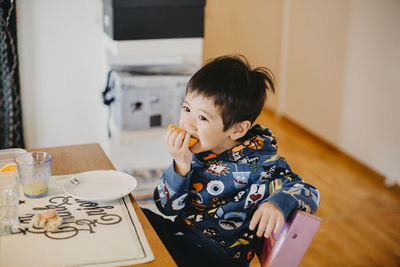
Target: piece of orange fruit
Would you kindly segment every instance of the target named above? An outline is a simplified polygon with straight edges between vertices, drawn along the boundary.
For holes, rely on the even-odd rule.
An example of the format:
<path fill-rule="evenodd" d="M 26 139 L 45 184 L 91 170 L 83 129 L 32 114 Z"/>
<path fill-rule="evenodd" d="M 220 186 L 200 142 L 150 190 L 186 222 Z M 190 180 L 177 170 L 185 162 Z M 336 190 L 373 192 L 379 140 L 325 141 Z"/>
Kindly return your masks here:
<path fill-rule="evenodd" d="M 8 172 L 17 171 L 17 167 L 15 163 L 9 163 L 5 165 L 0 168 L 0 172 Z"/>
<path fill-rule="evenodd" d="M 190 148 L 194 145 L 200 140 L 196 139 L 198 138 L 190 137 L 188 147 Z M 184 130 L 180 128 L 175 126 L 176 125 L 169 124 L 168 127 L 168 129 L 172 129 L 171 128 L 184 131 Z"/>

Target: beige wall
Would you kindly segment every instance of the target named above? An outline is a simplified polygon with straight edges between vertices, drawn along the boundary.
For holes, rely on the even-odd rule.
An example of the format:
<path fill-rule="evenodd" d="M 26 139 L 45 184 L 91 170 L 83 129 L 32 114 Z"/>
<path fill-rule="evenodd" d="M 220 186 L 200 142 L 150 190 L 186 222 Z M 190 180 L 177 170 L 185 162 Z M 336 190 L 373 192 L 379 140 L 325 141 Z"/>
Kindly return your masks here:
<path fill-rule="evenodd" d="M 350 6 L 351 14 L 349 22 L 349 30 L 347 42 L 347 50 L 346 57 L 342 59 L 346 65 L 346 76 L 344 82 L 344 97 L 341 120 L 340 145 L 345 151 L 371 166 L 386 176 L 389 183 L 396 181 L 400 185 L 400 52 L 400 0 L 352 0 Z"/>
<path fill-rule="evenodd" d="M 348 0 L 334 1 L 306 0 L 302 1 L 291 1 L 291 7 L 288 58 L 288 73 L 285 114 L 300 124 L 387 177 L 389 182 L 396 180 L 400 185 L 400 109 L 398 103 L 400 96 L 400 1 L 394 0 Z"/>
<path fill-rule="evenodd" d="M 348 26 L 348 0 L 330 1 L 309 0 L 305 1 L 291 1 L 290 14 L 287 72 L 287 83 L 285 105 L 285 115 L 305 126 L 310 130 L 323 137 L 332 143 L 336 143 L 340 136 L 340 122 L 343 103 L 345 68 L 346 45 Z"/>
<path fill-rule="evenodd" d="M 205 34 L 203 52 L 203 56 L 204 62 L 215 57 L 228 54 L 243 54 L 254 67 L 261 66 L 268 67 L 275 75 L 278 80 L 279 62 L 281 30 L 281 13 L 282 3 L 278 0 L 254 0 L 250 1 L 234 0 L 209 0 L 206 2 L 205 15 Z M 271 96 L 267 103 L 272 107 L 276 106 L 277 96 Z"/>
<path fill-rule="evenodd" d="M 283 114 L 299 124 L 387 177 L 389 182 L 396 181 L 400 184 L 400 102 L 400 0 L 314 0 L 250 1 L 208 0 L 206 10 L 206 21 L 204 45 L 204 60 L 227 53 L 241 53 L 247 56 L 253 64 L 266 66 L 272 69 L 279 81 L 278 95 L 270 103 L 271 108 L 278 108 Z M 288 32 L 282 31 L 282 26 L 288 23 Z M 287 61 L 283 56 L 286 52 Z"/>

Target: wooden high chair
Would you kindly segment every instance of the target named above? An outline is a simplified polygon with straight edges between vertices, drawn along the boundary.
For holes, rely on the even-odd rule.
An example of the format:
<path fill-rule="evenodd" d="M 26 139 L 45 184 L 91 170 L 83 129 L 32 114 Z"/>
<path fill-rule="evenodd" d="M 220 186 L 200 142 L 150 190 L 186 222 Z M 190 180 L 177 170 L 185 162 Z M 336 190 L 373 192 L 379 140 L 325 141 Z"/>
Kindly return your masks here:
<path fill-rule="evenodd" d="M 298 266 L 302 259 L 321 223 L 321 218 L 298 210 L 292 215 L 289 221 L 284 224 L 279 234 L 273 234 L 272 236 L 275 241 L 273 242 L 270 238 L 266 238 L 261 252 L 259 256 L 261 267 L 285 267 Z"/>

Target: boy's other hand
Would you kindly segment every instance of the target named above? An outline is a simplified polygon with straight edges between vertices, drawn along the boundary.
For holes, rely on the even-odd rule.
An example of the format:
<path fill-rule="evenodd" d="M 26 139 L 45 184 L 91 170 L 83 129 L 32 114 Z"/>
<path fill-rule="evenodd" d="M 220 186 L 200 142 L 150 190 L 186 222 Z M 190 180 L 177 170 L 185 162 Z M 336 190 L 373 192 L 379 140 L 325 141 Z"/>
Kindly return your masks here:
<path fill-rule="evenodd" d="M 175 171 L 184 178 L 189 173 L 191 168 L 192 154 L 188 147 L 190 136 L 190 134 L 178 129 L 170 128 L 164 136 L 164 140 L 166 144 L 167 149 L 173 157 L 175 162 Z"/>
<path fill-rule="evenodd" d="M 282 213 L 273 203 L 269 202 L 264 202 L 266 203 L 261 204 L 256 211 L 253 216 L 250 222 L 249 229 L 254 230 L 258 223 L 258 229 L 256 233 L 257 236 L 260 237 L 263 235 L 267 238 L 271 236 L 273 229 L 275 234 L 279 232 L 284 222 L 284 217 Z"/>

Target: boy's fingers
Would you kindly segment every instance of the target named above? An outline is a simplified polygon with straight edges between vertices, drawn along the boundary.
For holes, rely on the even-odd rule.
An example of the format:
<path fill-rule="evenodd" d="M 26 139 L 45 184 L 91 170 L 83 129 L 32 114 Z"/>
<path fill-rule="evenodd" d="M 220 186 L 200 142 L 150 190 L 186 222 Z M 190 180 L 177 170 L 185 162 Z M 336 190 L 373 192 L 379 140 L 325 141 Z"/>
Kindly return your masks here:
<path fill-rule="evenodd" d="M 180 131 L 177 136 L 175 140 L 175 144 L 176 148 L 182 148 L 183 144 L 184 140 L 185 142 L 186 133 L 184 131 Z"/>
<path fill-rule="evenodd" d="M 269 238 L 271 235 L 273 229 L 274 229 L 276 222 L 276 218 L 275 216 L 271 216 L 269 219 L 267 226 L 265 230 L 264 236 L 266 237 L 264 238 Z"/>
<path fill-rule="evenodd" d="M 165 142 L 168 142 L 169 138 L 172 133 L 172 131 L 171 130 L 167 130 L 163 135 Z"/>
<path fill-rule="evenodd" d="M 175 148 L 178 144 L 179 146 L 179 136 L 181 133 L 177 131 L 175 133 L 175 138 L 172 144 Z"/>
<path fill-rule="evenodd" d="M 250 222 L 249 227 L 250 230 L 254 230 L 259 221 L 262 214 L 258 209 L 254 214 Z"/>
<path fill-rule="evenodd" d="M 165 141 L 167 145 L 170 145 L 170 141 L 172 133 L 168 132 L 167 133 L 165 137 Z"/>
<path fill-rule="evenodd" d="M 186 133 L 184 138 L 183 145 L 182 147 L 184 148 L 188 148 L 189 145 L 190 135 L 189 133 Z"/>
<path fill-rule="evenodd" d="M 169 142 L 173 139 L 173 137 L 177 135 L 178 132 L 174 130 L 169 130 L 167 133 L 167 138 Z"/>
<path fill-rule="evenodd" d="M 175 131 L 171 134 L 169 142 L 172 147 L 176 147 L 179 142 L 178 140 L 179 138 L 180 131 L 176 130 L 173 130 Z"/>
<path fill-rule="evenodd" d="M 264 214 L 261 218 L 261 219 L 258 225 L 257 236 L 260 237 L 264 234 L 265 230 L 265 229 L 270 218 L 270 215 L 268 214 Z"/>

